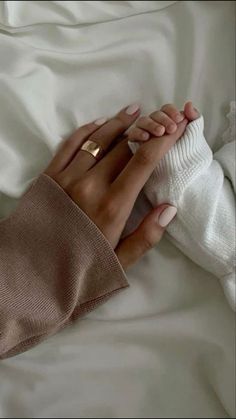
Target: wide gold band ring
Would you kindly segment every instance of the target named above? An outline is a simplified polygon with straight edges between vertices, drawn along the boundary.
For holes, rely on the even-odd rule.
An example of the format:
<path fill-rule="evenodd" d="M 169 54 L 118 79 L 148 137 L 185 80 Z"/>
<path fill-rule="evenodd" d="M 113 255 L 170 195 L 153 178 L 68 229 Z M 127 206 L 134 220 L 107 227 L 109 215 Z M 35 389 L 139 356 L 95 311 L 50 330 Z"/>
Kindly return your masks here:
<path fill-rule="evenodd" d="M 85 151 L 92 155 L 96 160 L 99 160 L 102 156 L 104 154 L 104 150 L 103 150 L 102 146 L 95 142 L 90 140 L 88 140 L 82 145 L 81 150 Z"/>

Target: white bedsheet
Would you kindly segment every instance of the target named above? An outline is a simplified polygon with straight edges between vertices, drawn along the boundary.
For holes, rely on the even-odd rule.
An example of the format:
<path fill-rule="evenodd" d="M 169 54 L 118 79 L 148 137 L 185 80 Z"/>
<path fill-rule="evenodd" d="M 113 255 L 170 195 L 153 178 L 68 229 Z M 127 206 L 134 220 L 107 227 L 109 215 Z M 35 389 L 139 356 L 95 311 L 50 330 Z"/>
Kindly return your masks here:
<path fill-rule="evenodd" d="M 227 126 L 225 116 L 229 103 L 234 97 L 234 2 L 226 1 L 140 1 L 25 2 L 1 1 L 0 6 L 0 216 L 6 216 L 14 208 L 18 199 L 33 178 L 45 167 L 59 142 L 80 124 L 98 117 L 112 115 L 121 107 L 136 101 L 141 101 L 145 113 L 160 107 L 164 103 L 173 102 L 181 107 L 184 101 L 191 98 L 205 116 L 205 135 L 214 151 L 221 146 L 221 135 Z M 164 238 L 160 245 L 143 258 L 128 274 L 131 287 L 118 295 L 75 325 L 28 352 L 0 363 L 0 417 L 177 417 L 233 417 L 235 400 L 234 387 L 234 350 L 235 328 L 234 315 L 227 304 L 217 279 L 194 264 Z"/>

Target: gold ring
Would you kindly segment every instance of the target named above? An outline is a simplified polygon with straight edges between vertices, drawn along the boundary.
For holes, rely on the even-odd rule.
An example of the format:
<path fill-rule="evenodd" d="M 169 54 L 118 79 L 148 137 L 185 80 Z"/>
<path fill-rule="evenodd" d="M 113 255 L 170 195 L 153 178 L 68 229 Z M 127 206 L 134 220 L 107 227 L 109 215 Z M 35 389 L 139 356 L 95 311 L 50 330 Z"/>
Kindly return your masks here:
<path fill-rule="evenodd" d="M 89 140 L 88 140 L 82 145 L 81 150 L 85 151 L 92 155 L 97 160 L 101 157 L 104 151 L 101 145 L 100 145 L 93 141 Z"/>

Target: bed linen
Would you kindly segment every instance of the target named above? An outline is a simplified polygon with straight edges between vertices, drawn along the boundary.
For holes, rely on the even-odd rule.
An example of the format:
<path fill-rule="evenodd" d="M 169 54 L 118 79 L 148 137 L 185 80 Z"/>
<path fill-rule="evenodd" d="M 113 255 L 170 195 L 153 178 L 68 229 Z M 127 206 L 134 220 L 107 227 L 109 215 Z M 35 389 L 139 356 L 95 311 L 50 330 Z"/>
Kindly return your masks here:
<path fill-rule="evenodd" d="M 192 99 L 205 117 L 205 135 L 214 152 L 222 145 L 222 134 L 227 127 L 226 113 L 235 94 L 234 40 L 235 36 L 235 4 L 229 1 L 158 1 L 138 2 L 134 1 L 28 2 L 1 1 L 0 9 L 0 216 L 5 217 L 12 211 L 22 193 L 47 164 L 61 140 L 72 132 L 78 125 L 102 116 L 111 116 L 121 107 L 137 101 L 142 103 L 143 113 L 147 113 L 169 102 L 182 106 L 185 100 Z M 217 279 L 196 265 L 164 238 L 159 246 L 151 251 L 128 272 L 130 287 L 76 324 L 27 353 L 0 363 L 0 417 L 235 417 L 235 411 L 235 318 L 226 301 Z"/>

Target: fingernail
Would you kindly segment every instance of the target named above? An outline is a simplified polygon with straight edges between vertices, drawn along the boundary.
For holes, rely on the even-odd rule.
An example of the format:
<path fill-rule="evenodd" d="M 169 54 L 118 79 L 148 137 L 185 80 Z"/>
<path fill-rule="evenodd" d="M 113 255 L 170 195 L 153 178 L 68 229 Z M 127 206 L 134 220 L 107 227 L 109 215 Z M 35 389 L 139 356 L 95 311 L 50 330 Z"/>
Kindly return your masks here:
<path fill-rule="evenodd" d="M 169 206 L 161 213 L 159 217 L 158 222 L 161 227 L 166 227 L 171 221 L 175 216 L 177 212 L 177 208 L 173 206 Z"/>
<path fill-rule="evenodd" d="M 107 118 L 101 118 L 99 119 L 98 119 L 93 123 L 99 126 L 103 125 L 107 120 Z"/>
<path fill-rule="evenodd" d="M 150 137 L 149 133 L 146 132 L 142 134 L 142 139 L 145 141 L 149 139 Z"/>
<path fill-rule="evenodd" d="M 131 104 L 131 105 L 127 107 L 126 112 L 126 114 L 131 115 L 135 114 L 140 108 L 141 107 L 137 104 Z"/>

